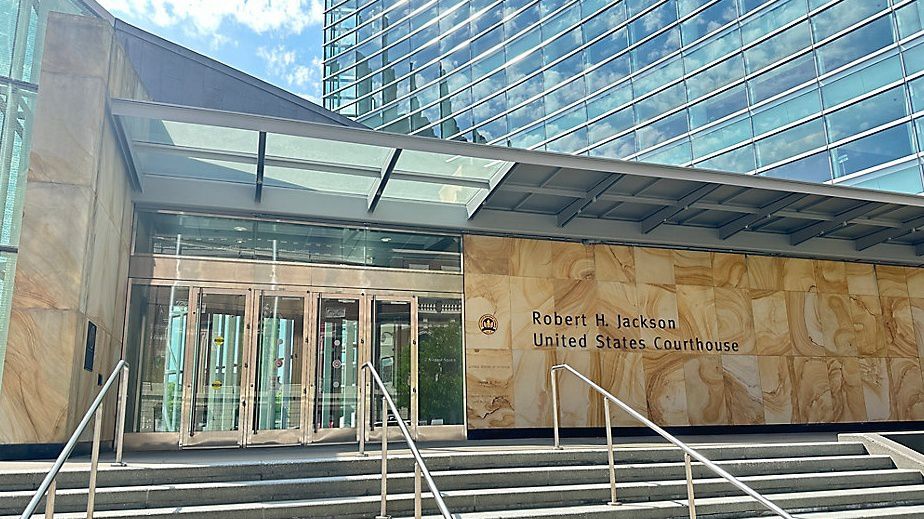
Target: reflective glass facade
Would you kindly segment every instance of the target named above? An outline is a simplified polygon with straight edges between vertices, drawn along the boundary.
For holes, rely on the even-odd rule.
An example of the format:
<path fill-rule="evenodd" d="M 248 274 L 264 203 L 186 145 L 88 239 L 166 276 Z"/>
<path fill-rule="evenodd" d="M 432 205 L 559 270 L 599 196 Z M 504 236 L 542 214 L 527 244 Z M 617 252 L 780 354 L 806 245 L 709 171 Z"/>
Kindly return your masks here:
<path fill-rule="evenodd" d="M 923 192 L 920 159 L 924 144 L 924 87 L 924 0 L 670 0 L 666 1 L 608 0 L 433 0 L 419 3 L 394 0 L 328 0 L 325 23 L 324 106 L 381 130 L 534 149 L 680 165 L 915 193 Z"/>
<path fill-rule="evenodd" d="M 34 103 L 38 88 L 39 71 L 46 23 L 49 12 L 65 12 L 73 14 L 90 14 L 78 1 L 61 0 L 0 0 L 0 212 L 0 298 L 0 380 L 5 353 L 8 324 L 21 219 L 22 205 L 28 161 Z"/>

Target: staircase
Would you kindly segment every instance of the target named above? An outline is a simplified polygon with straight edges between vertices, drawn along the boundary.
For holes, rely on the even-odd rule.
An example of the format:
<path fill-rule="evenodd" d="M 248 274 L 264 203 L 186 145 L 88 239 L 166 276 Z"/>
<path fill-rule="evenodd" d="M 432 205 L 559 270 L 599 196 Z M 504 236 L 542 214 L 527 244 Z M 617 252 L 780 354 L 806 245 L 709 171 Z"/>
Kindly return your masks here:
<path fill-rule="evenodd" d="M 265 449 L 236 458 L 230 450 L 210 462 L 190 462 L 190 452 L 162 455 L 163 462 L 136 463 L 129 452 L 127 468 L 112 468 L 101 462 L 96 499 L 97 518 L 214 518 L 219 519 L 288 518 L 370 518 L 379 514 L 380 462 L 376 451 L 362 459 L 350 451 L 312 455 L 312 446 L 300 449 Z M 606 451 L 600 446 L 569 446 L 560 452 L 537 445 L 481 446 L 475 441 L 460 446 L 424 447 L 423 455 L 451 511 L 459 518 L 598 518 L 655 519 L 688 517 L 683 457 L 674 447 L 651 445 L 616 447 L 618 495 L 622 505 L 610 507 Z M 896 469 L 889 457 L 869 455 L 861 444 L 829 442 L 698 445 L 701 453 L 801 519 L 924 518 L 924 479 L 919 471 Z M 768 517 L 761 506 L 701 466 L 693 464 L 697 510 L 699 518 L 741 518 Z M 0 519 L 18 517 L 46 472 L 22 468 L 0 470 Z M 406 450 L 390 452 L 388 512 L 395 517 L 413 516 L 413 462 Z M 85 518 L 88 472 L 67 468 L 58 475 L 57 518 Z M 425 514 L 434 511 L 425 493 Z"/>

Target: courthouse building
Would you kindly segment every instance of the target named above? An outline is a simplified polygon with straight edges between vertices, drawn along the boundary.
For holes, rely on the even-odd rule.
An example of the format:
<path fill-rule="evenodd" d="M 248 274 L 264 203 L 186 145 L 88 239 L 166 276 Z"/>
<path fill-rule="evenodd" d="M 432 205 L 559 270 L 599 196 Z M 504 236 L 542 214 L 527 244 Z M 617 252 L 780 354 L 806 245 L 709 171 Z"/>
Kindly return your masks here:
<path fill-rule="evenodd" d="M 277 445 L 357 441 L 359 365 L 370 361 L 381 374 L 414 434 L 422 440 L 549 435 L 552 424 L 549 368 L 565 362 L 661 425 L 702 432 L 893 429 L 919 427 L 924 417 L 924 199 L 913 194 L 502 146 L 377 131 L 117 20 L 95 5 L 22 1 L 7 39 L 14 62 L 3 81 L 4 239 L 5 340 L 0 385 L 0 457 L 56 454 L 120 357 L 130 364 L 125 445 L 133 449 Z M 603 423 L 602 402 L 574 380 L 561 379 L 562 426 L 575 433 L 598 434 Z M 115 409 L 107 402 L 104 436 L 113 437 Z M 637 427 L 625 414 L 613 414 L 618 427 Z M 900 162 L 918 172 L 916 153 Z M 907 114 L 898 129 L 913 125 Z"/>

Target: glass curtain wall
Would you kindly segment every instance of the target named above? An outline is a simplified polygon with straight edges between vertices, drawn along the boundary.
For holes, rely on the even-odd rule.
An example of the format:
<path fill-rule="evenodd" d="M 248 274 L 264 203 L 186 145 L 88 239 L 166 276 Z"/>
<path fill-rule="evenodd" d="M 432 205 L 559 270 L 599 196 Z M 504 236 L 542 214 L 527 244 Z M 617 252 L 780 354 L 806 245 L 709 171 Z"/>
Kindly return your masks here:
<path fill-rule="evenodd" d="M 0 212 L 0 298 L 0 382 L 3 374 L 3 361 L 5 356 L 9 317 L 21 220 L 21 207 L 28 162 L 34 102 L 37 91 L 46 22 L 49 12 L 64 12 L 72 14 L 91 15 L 79 2 L 66 0 L 5 0 L 0 3 Z"/>
<path fill-rule="evenodd" d="M 924 144 L 924 0 L 568 0 L 556 3 L 536 0 L 437 0 L 426 2 L 400 2 L 393 0 L 328 0 L 325 23 L 324 106 L 386 131 L 587 155 L 636 160 L 915 193 L 923 192 L 920 160 Z"/>

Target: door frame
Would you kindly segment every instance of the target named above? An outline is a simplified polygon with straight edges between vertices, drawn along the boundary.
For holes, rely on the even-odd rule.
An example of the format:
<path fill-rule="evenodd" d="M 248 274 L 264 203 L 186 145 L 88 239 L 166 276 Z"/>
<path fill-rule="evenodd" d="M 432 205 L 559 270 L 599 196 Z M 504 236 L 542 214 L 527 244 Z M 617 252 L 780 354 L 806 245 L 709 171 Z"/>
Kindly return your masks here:
<path fill-rule="evenodd" d="M 245 371 L 246 381 L 246 394 L 242 389 L 242 394 L 246 400 L 248 411 L 244 416 L 245 424 L 241 426 L 243 434 L 242 446 L 284 446 L 299 445 L 306 442 L 306 428 L 311 419 L 307 414 L 309 396 L 314 393 L 310 390 L 313 380 L 309 372 L 313 348 L 311 325 L 314 311 L 312 292 L 308 290 L 301 291 L 290 288 L 275 290 L 258 287 L 254 287 L 248 318 L 251 327 L 249 356 L 248 360 L 250 364 Z M 302 299 L 302 325 L 301 350 L 297 352 L 299 368 L 302 374 L 302 380 L 299 401 L 299 422 L 297 427 L 278 430 L 260 430 L 255 427 L 257 410 L 256 385 L 259 375 L 256 364 L 262 325 L 261 303 L 265 296 L 273 296 L 297 298 Z"/>
<path fill-rule="evenodd" d="M 418 434 L 419 411 L 418 386 L 418 308 L 417 296 L 413 294 L 398 294 L 386 292 L 371 294 L 367 301 L 369 316 L 368 322 L 369 332 L 369 337 L 366 355 L 369 363 L 374 361 L 373 356 L 375 343 L 376 310 L 375 306 L 378 301 L 409 303 L 410 337 L 410 348 L 409 415 L 409 430 L 413 439 L 417 440 Z M 366 398 L 364 423 L 366 432 L 366 439 L 374 441 L 381 441 L 381 429 L 373 429 L 373 424 L 382 417 L 373 415 L 373 398 L 375 386 L 371 377 L 366 377 L 366 386 L 363 392 Z M 389 437 L 401 436 L 397 426 L 389 426 L 388 431 Z"/>
<path fill-rule="evenodd" d="M 357 382 L 357 413 L 359 409 L 359 398 L 363 397 L 359 386 L 361 366 L 368 360 L 367 348 L 370 329 L 368 296 L 364 290 L 332 289 L 328 288 L 311 293 L 314 312 L 310 325 L 312 338 L 311 340 L 312 348 L 309 352 L 311 389 L 308 400 L 308 409 L 304 443 L 345 442 L 359 441 L 359 426 L 323 429 L 318 427 L 315 420 L 321 390 L 318 373 L 320 357 L 320 349 L 323 343 L 320 339 L 321 329 L 321 301 L 325 299 L 348 299 L 357 301 L 358 306 L 357 353 L 357 370 L 355 375 Z M 357 421 L 362 423 L 362 417 L 357 416 Z"/>
<path fill-rule="evenodd" d="M 193 287 L 190 291 L 192 318 L 193 324 L 187 328 L 187 344 L 192 346 L 187 349 L 186 372 L 191 375 L 187 378 L 183 399 L 183 416 L 181 422 L 181 447 L 239 447 L 243 445 L 244 431 L 242 421 L 246 418 L 247 404 L 245 393 L 247 374 L 252 346 L 252 326 L 248 314 L 253 304 L 253 288 L 220 288 L 199 285 Z M 202 356 L 200 352 L 200 305 L 202 297 L 207 294 L 244 296 L 244 325 L 243 350 L 241 354 L 240 377 L 240 386 L 238 400 L 238 421 L 236 430 L 226 431 L 193 431 L 195 421 L 193 415 L 196 386 L 201 374 L 197 369 Z"/>

